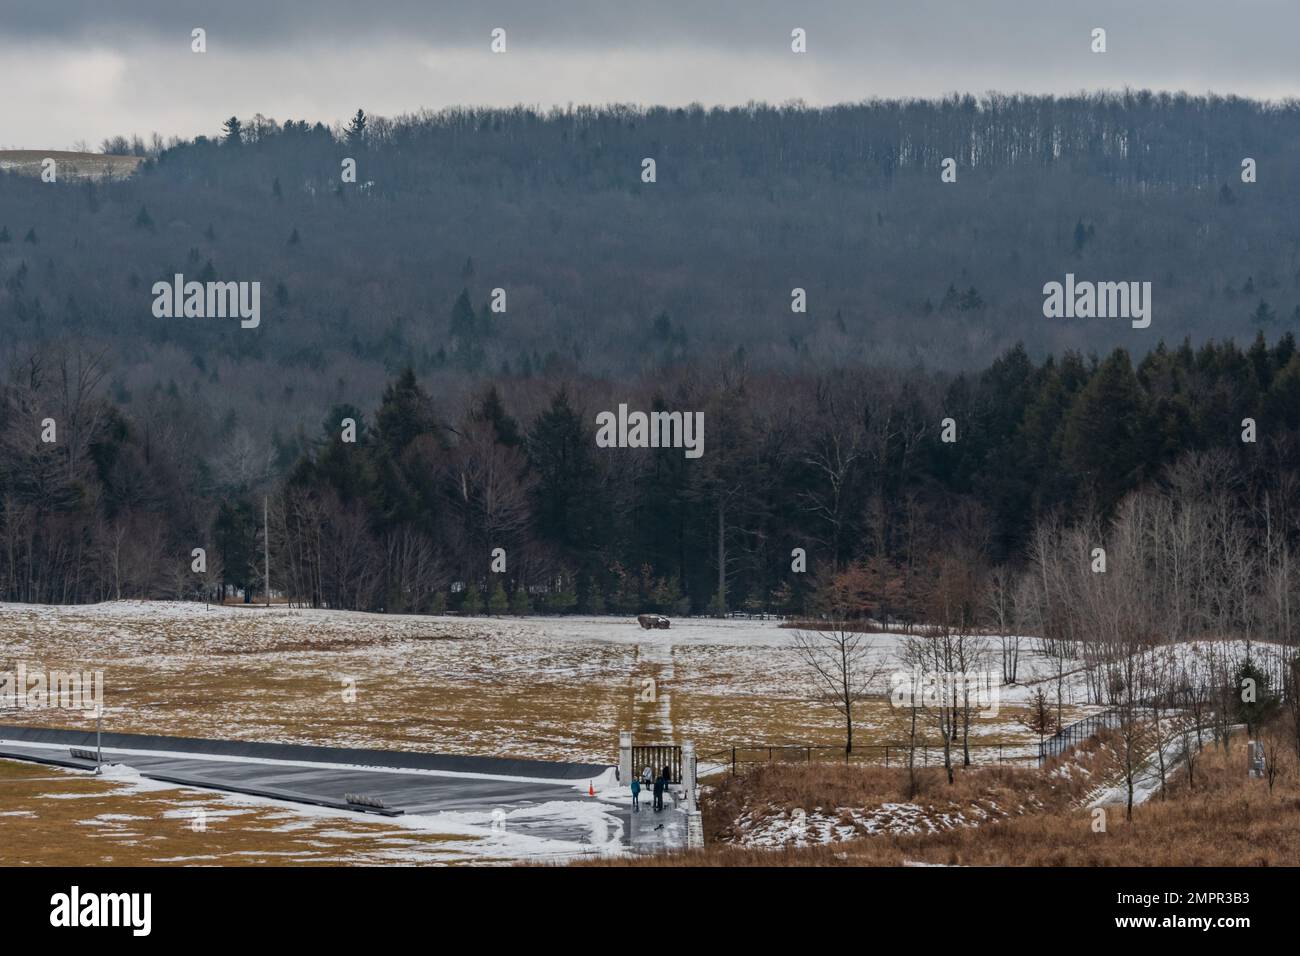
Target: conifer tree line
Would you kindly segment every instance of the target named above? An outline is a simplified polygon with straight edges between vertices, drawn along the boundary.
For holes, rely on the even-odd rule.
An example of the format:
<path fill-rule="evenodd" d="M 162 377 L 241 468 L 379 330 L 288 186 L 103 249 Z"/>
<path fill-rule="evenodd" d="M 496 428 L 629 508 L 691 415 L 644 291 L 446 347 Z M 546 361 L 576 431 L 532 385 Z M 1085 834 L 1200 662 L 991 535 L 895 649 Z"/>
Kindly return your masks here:
<path fill-rule="evenodd" d="M 317 607 L 417 613 L 771 613 L 928 623 L 941 610 L 985 629 L 1091 644 L 1227 632 L 1262 640 L 1293 641 L 1300 439 L 1300 355 L 1289 333 L 1272 342 L 1161 345 L 1136 361 L 1122 349 L 1099 358 L 1070 353 L 1036 362 L 1015 346 L 981 372 L 955 375 L 840 366 L 817 374 L 756 370 L 740 359 L 680 367 L 627 384 L 577 377 L 484 383 L 455 399 L 433 393 L 410 368 L 393 377 L 373 410 L 342 404 L 323 411 L 319 427 L 265 456 L 242 442 L 225 417 L 174 390 L 158 388 L 124 408 L 112 400 L 104 357 L 71 349 L 30 356 L 8 368 L 0 416 L 0 594 L 9 601 L 73 603 L 120 598 L 262 598 L 262 500 L 270 501 L 271 579 L 276 598 Z M 646 409 L 704 412 L 706 453 L 692 461 L 678 449 L 597 448 L 594 415 L 621 402 Z M 1106 574 L 1089 567 L 1097 547 L 1107 550 Z M 40 422 L 57 421 L 57 442 L 43 442 Z M 807 572 L 791 570 L 796 547 L 807 552 Z M 192 549 L 206 550 L 206 571 L 193 571 Z M 942 440 L 945 418 L 956 423 L 955 442 Z M 1243 441 L 1246 418 L 1255 419 L 1256 441 Z M 356 422 L 355 442 L 344 441 L 344 420 Z M 504 570 L 493 571 L 493 549 L 504 551 Z"/>

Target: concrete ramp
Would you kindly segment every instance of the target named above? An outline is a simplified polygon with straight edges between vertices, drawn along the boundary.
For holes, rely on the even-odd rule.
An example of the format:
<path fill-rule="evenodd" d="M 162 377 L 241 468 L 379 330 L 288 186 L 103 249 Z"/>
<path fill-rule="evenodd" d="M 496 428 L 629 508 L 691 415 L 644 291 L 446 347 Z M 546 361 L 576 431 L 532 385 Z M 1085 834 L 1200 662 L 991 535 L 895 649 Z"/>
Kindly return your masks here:
<path fill-rule="evenodd" d="M 616 782 L 613 767 L 599 765 L 231 741 L 107 733 L 102 735 L 103 762 L 123 765 L 145 778 L 172 784 L 387 817 L 411 815 L 436 818 L 444 813 L 450 819 L 490 829 L 495 818 L 506 820 L 512 833 L 573 845 L 613 844 L 637 852 L 659 852 L 685 846 L 687 817 L 671 795 L 665 812 L 653 813 L 648 795 L 639 814 L 631 814 L 629 788 Z M 72 756 L 70 749 L 95 750 L 94 732 L 0 726 L 0 758 L 37 762 L 92 772 L 96 763 Z"/>
<path fill-rule="evenodd" d="M 425 770 L 578 781 L 598 776 L 607 770 L 607 765 L 462 755 L 452 755 L 279 743 L 273 743 L 104 732 L 101 737 L 104 750 L 158 751 L 209 756 L 345 764 L 357 766 Z M 97 735 L 92 731 L 0 725 L 0 741 L 43 744 L 94 749 Z"/>

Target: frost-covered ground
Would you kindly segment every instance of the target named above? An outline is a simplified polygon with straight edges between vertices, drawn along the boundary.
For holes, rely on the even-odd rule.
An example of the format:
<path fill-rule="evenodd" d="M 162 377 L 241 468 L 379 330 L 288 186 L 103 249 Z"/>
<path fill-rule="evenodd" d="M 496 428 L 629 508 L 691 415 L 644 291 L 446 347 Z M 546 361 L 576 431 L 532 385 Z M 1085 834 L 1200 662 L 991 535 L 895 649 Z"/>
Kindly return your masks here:
<path fill-rule="evenodd" d="M 644 631 L 631 619 L 604 617 L 451 618 L 253 607 L 211 607 L 195 603 L 128 601 L 69 607 L 0 604 L 0 668 L 103 670 L 108 730 L 591 761 L 615 761 L 618 730 L 630 727 L 641 741 L 694 739 L 701 754 L 743 744 L 841 744 L 841 719 L 830 705 L 814 700 L 814 686 L 791 646 L 791 632 L 770 621 L 682 619 L 669 630 Z M 1027 747 L 1032 739 L 1015 718 L 1028 691 L 1022 686 L 1004 689 L 1000 714 L 978 720 L 973 730 L 976 742 Z M 899 739 L 902 718 L 884 699 L 864 702 L 856 718 L 859 743 Z M 0 712 L 0 722 L 89 727 L 84 715 L 63 711 Z M 876 634 L 872 653 L 892 669 L 902 638 Z M 1028 657 L 1021 674 L 1046 673 L 1046 663 Z M 1066 685 L 1066 705 L 1083 703 L 1080 687 Z"/>
<path fill-rule="evenodd" d="M 462 618 L 383 615 L 273 607 L 220 607 L 191 603 L 128 601 L 69 607 L 0 604 L 0 670 L 103 670 L 107 730 L 614 763 L 619 729 L 631 728 L 640 742 L 694 740 L 704 756 L 733 746 L 790 744 L 837 746 L 843 741 L 839 714 L 816 698 L 811 678 L 792 647 L 792 632 L 770 621 L 680 619 L 668 630 L 643 631 L 634 620 L 615 617 Z M 208 792 L 204 797 L 232 827 L 241 818 L 258 840 L 228 853 L 265 853 L 286 840 L 285 858 L 306 861 L 437 862 L 555 858 L 590 852 L 620 852 L 611 807 L 627 799 L 617 788 L 602 788 L 596 801 L 515 808 L 517 828 L 474 813 L 378 822 L 341 812 Z M 939 826 L 971 826 L 1000 813 L 997 807 L 970 808 L 949 819 L 901 803 L 887 807 L 814 810 L 802 824 L 807 842 Z M 1033 752 L 1037 739 L 1019 723 L 1037 681 L 1055 705 L 1054 669 L 1025 639 L 1018 685 L 999 688 L 999 713 L 975 719 L 971 743 L 1003 746 L 1008 754 Z M 855 745 L 903 740 L 903 716 L 882 699 L 864 701 L 855 717 Z M 94 828 L 105 837 L 134 833 L 138 789 L 129 789 L 77 824 Z M 0 709 L 0 722 L 90 728 L 94 721 L 78 711 Z M 1062 682 L 1066 721 L 1088 713 L 1085 675 L 1077 669 Z M 902 636 L 871 635 L 872 654 L 887 672 L 897 668 Z M 0 826 L 28 820 L 57 798 L 27 806 L 0 805 Z M 579 841 L 547 839 L 547 813 L 559 829 L 590 825 L 591 835 Z M 154 800 L 179 802 L 152 814 L 182 810 L 195 791 L 172 788 Z M 783 845 L 792 835 L 759 829 L 754 843 Z M 207 852 L 177 850 L 174 862 L 202 862 Z M 1174 654 L 1203 655 L 1204 648 L 1184 644 Z M 311 840 L 290 840 L 301 829 Z"/>
<path fill-rule="evenodd" d="M 961 808 L 936 809 L 933 805 L 910 802 L 886 802 L 871 808 L 841 807 L 832 811 L 816 808 L 810 812 L 783 813 L 756 818 L 744 814 L 735 821 L 735 829 L 742 835 L 734 841 L 736 845 L 751 848 L 801 847 L 819 844 L 827 844 L 882 834 L 898 835 L 935 833 L 960 827 L 974 827 L 1010 815 L 991 799 Z"/>
<path fill-rule="evenodd" d="M 52 159 L 57 163 L 57 172 L 59 179 L 64 181 L 88 178 L 102 178 L 109 175 L 118 176 L 129 176 L 143 161 L 142 157 L 110 155 L 96 153 L 42 150 L 0 150 L 0 171 L 11 171 L 33 175 L 41 175 L 46 161 Z"/>
<path fill-rule="evenodd" d="M 603 788 L 590 800 L 546 800 L 479 811 L 413 813 L 394 818 L 379 818 L 352 812 L 170 784 L 145 778 L 128 765 L 111 766 L 100 776 L 23 763 L 0 761 L 0 865 L 227 865 L 251 863 L 302 864 L 465 864 L 528 861 L 560 862 L 593 855 L 617 855 L 629 851 L 622 840 L 623 824 L 615 811 L 622 795 Z"/>

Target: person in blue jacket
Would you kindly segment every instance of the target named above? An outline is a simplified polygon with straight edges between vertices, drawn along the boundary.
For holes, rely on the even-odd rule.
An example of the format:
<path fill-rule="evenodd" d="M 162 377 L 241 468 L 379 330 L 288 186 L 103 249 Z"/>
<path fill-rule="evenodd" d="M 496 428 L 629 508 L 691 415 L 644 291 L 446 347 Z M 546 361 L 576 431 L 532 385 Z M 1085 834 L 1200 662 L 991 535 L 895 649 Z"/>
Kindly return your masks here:
<path fill-rule="evenodd" d="M 632 807 L 633 811 L 639 811 L 639 796 L 641 788 L 639 780 L 633 777 L 630 785 L 632 797 Z"/>

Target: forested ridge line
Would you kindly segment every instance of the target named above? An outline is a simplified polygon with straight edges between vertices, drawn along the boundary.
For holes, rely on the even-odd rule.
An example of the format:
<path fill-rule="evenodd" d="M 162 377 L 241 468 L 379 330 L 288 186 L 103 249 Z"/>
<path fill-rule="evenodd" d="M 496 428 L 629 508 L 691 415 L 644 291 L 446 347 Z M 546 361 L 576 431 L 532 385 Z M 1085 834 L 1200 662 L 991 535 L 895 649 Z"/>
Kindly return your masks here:
<path fill-rule="evenodd" d="M 979 373 L 958 374 L 867 368 L 826 372 L 759 370 L 741 359 L 684 365 L 626 382 L 607 379 L 540 375 L 484 385 L 456 400 L 436 393 L 410 368 L 390 379 L 376 408 L 341 405 L 320 409 L 317 427 L 278 437 L 270 453 L 248 440 L 237 421 L 172 388 L 157 387 L 124 406 L 113 401 L 103 357 L 70 349 L 33 355 L 10 367 L 0 407 L 0 580 L 6 600 L 67 603 L 126 597 L 176 597 L 261 592 L 263 500 L 269 500 L 273 590 L 313 605 L 390 611 L 491 610 L 718 612 L 737 609 L 811 613 L 846 587 L 875 594 L 859 604 L 900 616 L 921 614 L 927 586 L 957 554 L 972 573 L 1025 568 L 1047 532 L 1103 541 L 1136 494 L 1170 495 L 1179 509 L 1207 496 L 1252 561 L 1294 546 L 1300 451 L 1300 357 L 1290 333 L 1272 342 L 1161 345 L 1136 360 L 1122 349 L 1097 358 L 1070 352 L 1038 362 L 1017 345 Z M 705 454 L 692 460 L 679 448 L 599 448 L 595 416 L 618 405 L 704 414 Z M 807 553 L 807 573 L 792 570 L 796 547 Z M 208 555 L 204 572 L 194 571 L 194 548 Z M 504 572 L 491 570 L 497 548 L 504 552 Z"/>
<path fill-rule="evenodd" d="M 1147 352 L 1157 340 L 1270 337 L 1300 328 L 1300 230 L 1291 214 L 1300 190 L 1292 158 L 1300 145 L 1298 104 L 1132 91 L 1074 96 L 956 96 L 940 101 L 874 101 L 836 107 L 661 108 L 620 105 L 553 110 L 461 108 L 394 118 L 355 116 L 347 125 L 214 116 L 213 135 L 186 142 L 108 141 L 106 149 L 146 155 L 141 171 L 124 181 L 44 183 L 33 177 L 0 174 L 0 321 L 12 356 L 72 339 L 113 359 L 108 385 L 120 405 L 159 383 L 235 415 L 254 434 L 293 430 L 336 402 L 375 403 L 387 382 L 409 364 L 439 394 L 465 395 L 489 379 L 650 377 L 687 363 L 743 357 L 753 368 L 809 374 L 840 365 L 979 369 L 1020 341 L 1036 361 L 1065 350 Z M 1143 331 L 1111 319 L 1045 319 L 1042 288 L 1070 273 L 1089 281 L 1151 281 L 1153 326 Z M 155 317 L 152 287 L 179 274 L 188 280 L 260 282 L 263 318 L 255 330 L 225 320 Z M 793 289 L 806 291 L 807 312 L 792 312 Z M 954 159 L 956 182 L 941 181 L 943 159 Z M 497 288 L 509 297 L 504 313 L 490 310 Z M 1257 181 L 1242 182 L 1244 159 L 1256 163 Z M 655 159 L 656 181 L 641 180 L 646 158 Z M 355 161 L 355 182 L 342 176 L 348 159 Z"/>

